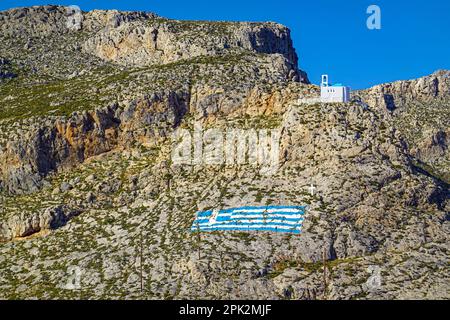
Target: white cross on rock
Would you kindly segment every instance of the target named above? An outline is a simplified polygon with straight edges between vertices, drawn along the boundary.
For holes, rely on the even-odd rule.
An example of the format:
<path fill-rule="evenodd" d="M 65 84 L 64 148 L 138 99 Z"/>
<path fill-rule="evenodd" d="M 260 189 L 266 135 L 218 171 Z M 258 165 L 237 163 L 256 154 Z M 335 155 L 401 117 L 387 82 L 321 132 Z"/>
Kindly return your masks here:
<path fill-rule="evenodd" d="M 311 196 L 314 196 L 314 191 L 317 189 L 312 183 L 309 188 L 308 188 L 310 192 Z"/>

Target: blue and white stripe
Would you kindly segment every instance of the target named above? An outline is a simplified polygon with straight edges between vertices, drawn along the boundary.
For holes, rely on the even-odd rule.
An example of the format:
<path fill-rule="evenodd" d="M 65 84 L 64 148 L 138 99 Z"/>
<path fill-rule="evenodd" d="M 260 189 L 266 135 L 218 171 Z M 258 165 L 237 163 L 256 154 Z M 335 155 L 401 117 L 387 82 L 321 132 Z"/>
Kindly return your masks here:
<path fill-rule="evenodd" d="M 302 206 L 261 206 L 259 207 L 244 207 L 216 210 L 201 211 L 197 212 L 196 218 L 192 224 L 191 231 L 258 231 L 265 231 L 291 233 L 297 234 L 301 233 L 302 224 L 303 224 L 306 207 Z"/>

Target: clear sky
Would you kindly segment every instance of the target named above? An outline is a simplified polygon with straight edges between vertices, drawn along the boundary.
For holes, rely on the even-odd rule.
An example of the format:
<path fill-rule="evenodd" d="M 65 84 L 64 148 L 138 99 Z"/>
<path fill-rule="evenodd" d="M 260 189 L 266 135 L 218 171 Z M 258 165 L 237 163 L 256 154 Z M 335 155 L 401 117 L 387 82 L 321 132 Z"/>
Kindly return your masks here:
<path fill-rule="evenodd" d="M 331 82 L 340 82 L 357 89 L 395 80 L 415 78 L 429 74 L 439 69 L 450 69 L 450 0 L 230 0 L 226 1 L 202 0 L 71 0 L 67 1 L 59 0 L 0 0 L 0 11 L 14 7 L 46 4 L 79 5 L 83 10 L 102 9 L 135 10 L 151 11 L 167 18 L 194 20 L 265 21 L 275 21 L 286 25 L 291 29 L 295 47 L 299 56 L 299 67 L 309 73 L 310 80 L 314 83 L 319 83 L 321 73 L 329 73 Z M 381 10 L 381 30 L 369 30 L 365 24 L 369 14 L 365 13 L 370 4 L 378 5 Z"/>

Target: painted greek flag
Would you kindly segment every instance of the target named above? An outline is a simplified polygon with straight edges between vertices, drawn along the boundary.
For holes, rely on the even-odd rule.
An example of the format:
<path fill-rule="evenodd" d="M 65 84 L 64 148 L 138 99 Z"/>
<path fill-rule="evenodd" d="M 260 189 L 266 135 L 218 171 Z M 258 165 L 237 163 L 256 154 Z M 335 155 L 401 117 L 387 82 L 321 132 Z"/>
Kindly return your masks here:
<path fill-rule="evenodd" d="M 218 210 L 198 211 L 191 228 L 191 232 L 202 231 L 265 231 L 289 233 L 300 234 L 304 218 L 306 207 L 302 206 L 265 206 L 261 207 L 243 207 Z"/>

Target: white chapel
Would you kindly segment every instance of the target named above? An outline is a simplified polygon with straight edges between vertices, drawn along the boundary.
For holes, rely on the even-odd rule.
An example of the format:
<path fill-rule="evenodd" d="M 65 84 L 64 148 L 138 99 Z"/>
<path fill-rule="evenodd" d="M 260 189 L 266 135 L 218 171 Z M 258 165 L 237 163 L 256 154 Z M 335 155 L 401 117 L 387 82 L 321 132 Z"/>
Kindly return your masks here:
<path fill-rule="evenodd" d="M 338 102 L 348 102 L 350 99 L 350 94 L 351 90 L 350 87 L 345 86 L 341 84 L 337 84 L 331 85 L 328 80 L 328 75 L 322 75 L 321 88 L 321 102 L 331 103 Z"/>

